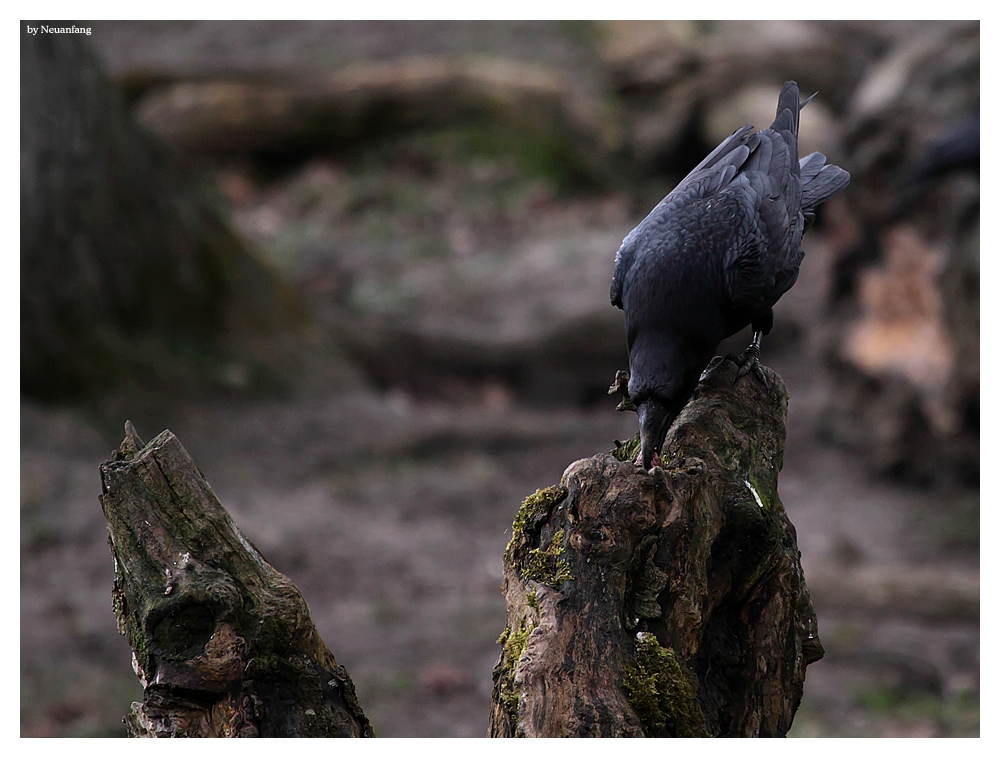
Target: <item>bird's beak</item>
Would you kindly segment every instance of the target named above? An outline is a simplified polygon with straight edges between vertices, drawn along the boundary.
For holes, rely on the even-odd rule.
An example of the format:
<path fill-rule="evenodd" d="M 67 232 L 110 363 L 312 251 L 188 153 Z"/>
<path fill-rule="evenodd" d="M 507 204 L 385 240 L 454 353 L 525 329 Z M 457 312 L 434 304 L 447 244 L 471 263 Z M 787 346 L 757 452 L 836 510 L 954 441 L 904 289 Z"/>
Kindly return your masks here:
<path fill-rule="evenodd" d="M 651 466 L 654 453 L 658 453 L 674 416 L 662 402 L 650 399 L 640 404 L 637 409 L 639 419 L 641 452 L 643 467 L 648 470 Z"/>

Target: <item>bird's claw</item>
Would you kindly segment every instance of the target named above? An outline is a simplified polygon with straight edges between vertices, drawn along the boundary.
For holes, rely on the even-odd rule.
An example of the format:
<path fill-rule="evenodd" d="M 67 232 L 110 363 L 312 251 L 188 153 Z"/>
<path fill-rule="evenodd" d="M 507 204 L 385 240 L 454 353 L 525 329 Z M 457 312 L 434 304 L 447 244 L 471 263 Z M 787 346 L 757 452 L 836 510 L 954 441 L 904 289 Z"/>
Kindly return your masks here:
<path fill-rule="evenodd" d="M 737 370 L 734 383 L 752 371 L 756 377 L 765 387 L 770 388 L 772 384 L 771 378 L 764 369 L 759 360 L 760 356 L 759 346 L 752 344 L 739 357 L 733 354 L 727 355 L 727 359 L 736 364 Z"/>
<path fill-rule="evenodd" d="M 773 380 L 771 374 L 764 370 L 764 366 L 758 363 L 753 368 L 754 374 L 764 387 L 771 390 L 773 384 Z"/>
<path fill-rule="evenodd" d="M 760 355 L 759 348 L 751 344 L 737 360 L 737 380 L 754 369 L 759 369 L 759 359 Z"/>

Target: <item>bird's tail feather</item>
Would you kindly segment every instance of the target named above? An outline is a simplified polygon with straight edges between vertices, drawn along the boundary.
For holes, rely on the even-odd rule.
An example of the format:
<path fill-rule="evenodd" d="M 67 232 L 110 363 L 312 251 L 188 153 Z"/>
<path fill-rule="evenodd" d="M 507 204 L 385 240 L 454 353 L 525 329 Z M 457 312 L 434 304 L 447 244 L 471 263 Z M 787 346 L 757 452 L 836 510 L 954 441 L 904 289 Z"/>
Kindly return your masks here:
<path fill-rule="evenodd" d="M 799 113 L 805 103 L 799 103 L 799 88 L 795 81 L 786 81 L 779 95 L 775 118 L 769 130 L 763 130 L 761 142 L 771 142 L 770 150 L 757 150 L 755 155 L 748 164 L 748 168 L 763 170 L 771 176 L 779 179 L 780 183 L 784 184 L 790 168 L 798 163 L 797 144 L 799 125 Z"/>
<path fill-rule="evenodd" d="M 774 142 L 776 137 L 765 132 L 758 136 L 754 141 L 754 146 L 748 159 L 743 167 L 744 172 L 762 171 L 766 173 L 769 172 L 775 146 Z"/>
<path fill-rule="evenodd" d="M 802 186 L 802 194 L 801 205 L 802 209 L 812 209 L 846 187 L 850 181 L 850 176 L 848 172 L 836 165 L 826 163 L 826 157 L 821 153 L 816 152 L 802 158 L 799 163 Z"/>
<path fill-rule="evenodd" d="M 775 119 L 771 126 L 773 130 L 778 132 L 787 131 L 797 138 L 799 123 L 799 112 L 806 103 L 799 103 L 799 89 L 797 83 L 793 81 L 788 81 L 783 86 L 779 95 Z"/>

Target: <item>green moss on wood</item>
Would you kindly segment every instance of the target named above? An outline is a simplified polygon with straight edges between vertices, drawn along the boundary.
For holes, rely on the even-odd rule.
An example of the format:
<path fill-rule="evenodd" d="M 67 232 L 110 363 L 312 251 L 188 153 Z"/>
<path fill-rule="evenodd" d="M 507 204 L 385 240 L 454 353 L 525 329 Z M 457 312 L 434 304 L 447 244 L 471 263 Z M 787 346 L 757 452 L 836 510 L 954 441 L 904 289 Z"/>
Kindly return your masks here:
<path fill-rule="evenodd" d="M 502 651 L 498 666 L 499 670 L 497 679 L 499 687 L 499 702 L 506 711 L 515 732 L 518 719 L 520 692 L 514 681 L 518 662 L 525 649 L 527 638 L 534 626 L 522 618 L 516 629 L 506 628 L 497 641 L 502 647 Z"/>
<path fill-rule="evenodd" d="M 751 436 L 748 440 L 750 459 L 747 475 L 747 481 L 752 487 L 762 502 L 762 506 L 769 512 L 773 511 L 775 502 L 777 498 L 777 467 L 771 455 L 762 452 L 756 442 Z"/>
<path fill-rule="evenodd" d="M 540 489 L 525 499 L 515 517 L 512 525 L 514 536 L 525 531 L 535 529 L 543 520 L 547 518 L 552 508 L 566 497 L 567 491 L 564 487 L 556 485 Z"/>
<path fill-rule="evenodd" d="M 525 556 L 526 552 L 537 536 L 541 526 L 549 516 L 553 508 L 567 496 L 568 492 L 564 487 L 556 485 L 537 490 L 524 500 L 513 520 L 511 537 L 504 554 L 505 565 L 511 566 L 521 563 Z"/>
<path fill-rule="evenodd" d="M 752 495 L 759 506 L 769 512 L 773 511 L 773 501 L 767 489 L 763 488 L 760 484 L 758 479 L 750 472 L 746 480 L 751 489 L 751 495 Z"/>
<path fill-rule="evenodd" d="M 536 612 L 540 614 L 540 610 L 537 597 L 537 589 L 533 588 L 526 596 L 526 602 L 529 607 L 533 608 Z"/>
<path fill-rule="evenodd" d="M 638 432 L 632 439 L 624 442 L 620 442 L 616 440 L 616 448 L 609 453 L 621 462 L 631 462 L 635 460 L 640 450 L 640 438 Z"/>
<path fill-rule="evenodd" d="M 693 679 L 672 648 L 663 648 L 653 634 L 641 633 L 636 636 L 634 662 L 627 666 L 622 688 L 628 702 L 639 717 L 648 736 L 665 736 L 671 732 L 678 737 L 705 737 L 709 736 Z"/>
<path fill-rule="evenodd" d="M 554 533 L 548 546 L 544 549 L 538 548 L 530 550 L 522 568 L 522 578 L 526 581 L 532 580 L 552 587 L 556 587 L 563 582 L 572 578 L 568 562 L 565 558 L 564 532 L 561 528 Z"/>

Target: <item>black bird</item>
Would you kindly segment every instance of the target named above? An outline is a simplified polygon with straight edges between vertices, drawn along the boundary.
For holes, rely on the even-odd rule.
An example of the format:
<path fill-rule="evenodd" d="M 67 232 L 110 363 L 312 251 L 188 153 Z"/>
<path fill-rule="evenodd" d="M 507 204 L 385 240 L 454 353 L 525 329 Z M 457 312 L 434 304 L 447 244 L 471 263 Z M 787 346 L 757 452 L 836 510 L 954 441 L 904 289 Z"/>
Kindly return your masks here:
<path fill-rule="evenodd" d="M 799 247 L 802 234 L 814 219 L 816 206 L 848 185 L 851 176 L 816 152 L 798 161 L 797 144 L 800 104 L 797 83 L 786 81 L 779 96 L 775 121 L 754 134 L 752 125 L 740 128 L 711 152 L 625 239 L 617 253 L 610 302 L 624 311 L 630 374 L 627 391 L 639 414 L 642 466 L 654 466 L 668 429 L 690 396 L 721 341 L 751 324 L 754 332 L 752 343 L 739 359 L 739 377 L 754 369 L 760 378 L 759 349 L 761 336 L 769 333 L 773 323 L 772 305 L 795 283 L 803 253 Z"/>

